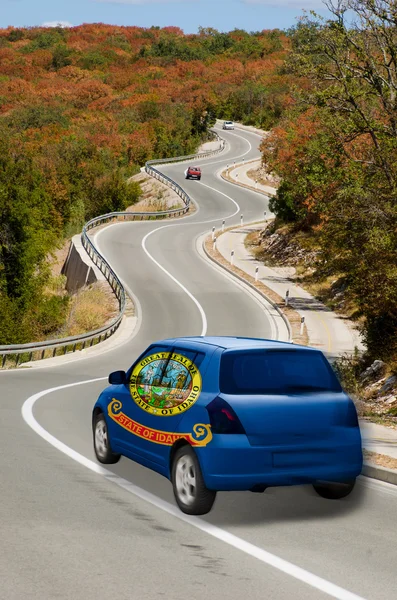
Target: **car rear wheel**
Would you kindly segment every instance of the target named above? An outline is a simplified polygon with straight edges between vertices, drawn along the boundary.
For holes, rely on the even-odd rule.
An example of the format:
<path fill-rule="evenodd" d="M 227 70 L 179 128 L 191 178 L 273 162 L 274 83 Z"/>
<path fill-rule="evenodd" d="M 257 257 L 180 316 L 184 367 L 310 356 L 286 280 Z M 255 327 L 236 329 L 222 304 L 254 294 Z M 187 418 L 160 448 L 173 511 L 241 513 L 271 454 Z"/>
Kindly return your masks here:
<path fill-rule="evenodd" d="M 107 424 L 103 413 L 100 413 L 94 416 L 93 425 L 94 448 L 95 454 L 99 462 L 103 464 L 116 464 L 120 459 L 120 455 L 112 452 L 108 432 Z"/>
<path fill-rule="evenodd" d="M 200 176 L 196 179 L 201 180 L 201 176 Z"/>
<path fill-rule="evenodd" d="M 313 484 L 314 490 L 322 497 L 328 499 L 340 499 L 345 497 L 349 495 L 352 491 L 355 485 L 355 479 L 350 481 L 342 483 L 323 483 Z"/>
<path fill-rule="evenodd" d="M 187 445 L 180 448 L 176 451 L 172 466 L 172 480 L 174 495 L 177 503 L 182 512 L 192 515 L 200 515 L 207 514 L 211 509 L 214 503 L 216 496 L 216 491 L 208 490 L 205 485 L 198 459 L 194 451 L 190 446 Z"/>

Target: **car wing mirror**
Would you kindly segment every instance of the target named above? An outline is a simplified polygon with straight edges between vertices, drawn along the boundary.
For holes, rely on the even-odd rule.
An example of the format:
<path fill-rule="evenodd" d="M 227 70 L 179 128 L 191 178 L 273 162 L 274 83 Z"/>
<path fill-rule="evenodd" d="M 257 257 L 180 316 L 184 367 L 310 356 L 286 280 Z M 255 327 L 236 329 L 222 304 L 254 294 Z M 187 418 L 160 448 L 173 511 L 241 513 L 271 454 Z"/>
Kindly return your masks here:
<path fill-rule="evenodd" d="M 125 384 L 127 380 L 126 373 L 125 371 L 117 371 L 111 373 L 108 378 L 109 384 L 116 385 Z"/>

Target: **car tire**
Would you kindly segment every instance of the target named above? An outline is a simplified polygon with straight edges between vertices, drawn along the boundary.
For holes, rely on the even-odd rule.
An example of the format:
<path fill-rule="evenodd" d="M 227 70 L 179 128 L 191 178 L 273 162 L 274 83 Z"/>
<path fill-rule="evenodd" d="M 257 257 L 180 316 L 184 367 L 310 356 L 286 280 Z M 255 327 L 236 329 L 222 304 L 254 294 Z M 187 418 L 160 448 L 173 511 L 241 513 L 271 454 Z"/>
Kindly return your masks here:
<path fill-rule="evenodd" d="M 197 456 L 192 447 L 188 445 L 179 448 L 175 454 L 172 465 L 172 482 L 175 499 L 182 512 L 191 515 L 200 515 L 207 514 L 211 509 L 214 503 L 216 496 L 216 491 L 210 490 L 206 488 Z"/>
<path fill-rule="evenodd" d="M 313 484 L 313 487 L 317 494 L 324 498 L 329 499 L 341 499 L 349 495 L 354 489 L 356 480 L 355 479 L 342 483 L 323 483 Z"/>
<path fill-rule="evenodd" d="M 196 178 L 200 181 L 201 179 L 201 177 Z"/>
<path fill-rule="evenodd" d="M 94 451 L 98 461 L 103 464 L 116 464 L 122 456 L 113 452 L 110 443 L 107 424 L 103 413 L 99 413 L 94 416 L 93 423 L 93 431 Z"/>

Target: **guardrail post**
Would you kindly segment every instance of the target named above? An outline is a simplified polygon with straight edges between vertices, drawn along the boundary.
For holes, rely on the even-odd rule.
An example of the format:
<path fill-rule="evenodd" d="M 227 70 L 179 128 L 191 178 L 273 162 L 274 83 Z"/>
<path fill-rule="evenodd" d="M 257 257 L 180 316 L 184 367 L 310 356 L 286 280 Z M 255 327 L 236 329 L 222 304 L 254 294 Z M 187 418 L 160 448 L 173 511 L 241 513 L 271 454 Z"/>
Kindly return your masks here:
<path fill-rule="evenodd" d="M 303 317 L 305 316 L 301 317 L 300 334 L 301 335 L 303 335 L 305 321 L 305 317 Z"/>
<path fill-rule="evenodd" d="M 5 353 L 2 358 L 2 368 L 4 368 L 6 362 L 6 358 L 7 356 Z"/>
<path fill-rule="evenodd" d="M 53 350 L 52 357 L 55 357 L 57 348 L 54 348 Z"/>

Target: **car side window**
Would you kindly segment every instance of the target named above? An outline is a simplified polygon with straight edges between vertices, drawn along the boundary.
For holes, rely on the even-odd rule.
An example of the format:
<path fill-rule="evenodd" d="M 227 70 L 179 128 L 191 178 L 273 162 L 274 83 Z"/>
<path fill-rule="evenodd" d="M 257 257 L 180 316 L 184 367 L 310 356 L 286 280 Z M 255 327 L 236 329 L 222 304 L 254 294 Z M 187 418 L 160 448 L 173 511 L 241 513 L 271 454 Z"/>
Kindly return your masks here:
<path fill-rule="evenodd" d="M 150 385 L 160 382 L 163 370 L 170 355 L 171 348 L 163 346 L 155 346 L 150 348 L 149 348 L 139 360 L 132 370 L 131 377 L 139 370 L 139 381 L 141 382 L 145 381 L 147 386 L 150 380 Z"/>
<path fill-rule="evenodd" d="M 187 410 L 199 397 L 201 389 L 201 377 L 199 366 L 205 357 L 205 353 L 175 348 L 152 347 L 141 357 L 132 370 L 130 381 L 130 389 L 133 400 L 143 409 L 152 414 L 160 416 L 171 416 Z"/>
<path fill-rule="evenodd" d="M 196 351 L 174 348 L 163 372 L 160 387 L 175 390 L 186 390 L 191 389 L 193 369 L 198 369 L 205 355 Z"/>

